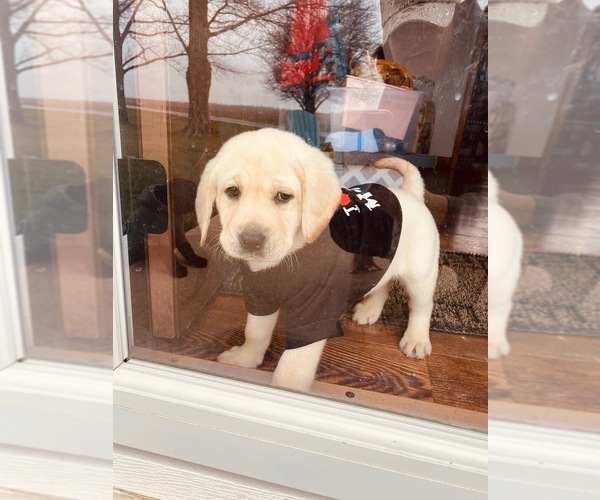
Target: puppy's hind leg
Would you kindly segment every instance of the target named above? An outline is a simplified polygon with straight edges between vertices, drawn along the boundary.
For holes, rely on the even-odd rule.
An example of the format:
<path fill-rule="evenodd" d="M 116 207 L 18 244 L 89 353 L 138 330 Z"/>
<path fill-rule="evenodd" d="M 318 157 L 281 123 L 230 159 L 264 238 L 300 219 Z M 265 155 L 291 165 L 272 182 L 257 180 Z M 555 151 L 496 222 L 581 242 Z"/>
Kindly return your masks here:
<path fill-rule="evenodd" d="M 488 318 L 488 359 L 495 359 L 501 356 L 509 354 L 510 350 L 510 346 L 508 341 L 506 332 L 509 318 L 512 307 L 511 297 L 508 297 L 505 301 L 499 304 L 490 300 Z"/>
<path fill-rule="evenodd" d="M 409 315 L 407 328 L 401 340 L 399 345 L 407 357 L 420 359 L 424 358 L 430 354 L 432 349 L 430 339 L 429 332 L 431 317 L 433 306 L 433 297 L 436 283 L 437 271 L 427 278 L 404 277 L 403 280 L 409 299 Z"/>
<path fill-rule="evenodd" d="M 218 356 L 217 360 L 223 363 L 238 366 L 255 368 L 261 365 L 263 361 L 265 353 L 271 341 L 272 334 L 278 318 L 279 310 L 271 315 L 263 316 L 257 316 L 248 314 L 245 330 L 245 340 L 243 345 L 233 347 L 229 350 L 222 353 Z"/>
<path fill-rule="evenodd" d="M 273 376 L 273 384 L 278 386 L 301 391 L 308 391 L 314 379 L 322 353 L 326 343 L 326 339 L 301 347 L 292 349 L 288 349 L 283 352 Z"/>
<path fill-rule="evenodd" d="M 385 280 L 385 277 L 357 303 L 354 308 L 354 313 L 352 318 L 355 323 L 362 325 L 370 325 L 376 322 L 379 318 L 389 294 L 390 286 L 390 280 Z"/>

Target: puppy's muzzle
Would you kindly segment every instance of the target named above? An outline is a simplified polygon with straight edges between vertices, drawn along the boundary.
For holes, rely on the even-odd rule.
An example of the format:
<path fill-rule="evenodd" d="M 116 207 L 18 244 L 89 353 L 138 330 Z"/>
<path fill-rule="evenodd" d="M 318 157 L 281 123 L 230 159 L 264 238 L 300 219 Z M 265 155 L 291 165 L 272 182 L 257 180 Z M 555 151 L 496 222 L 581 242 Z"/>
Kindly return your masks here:
<path fill-rule="evenodd" d="M 258 227 L 249 227 L 244 229 L 240 232 L 238 237 L 241 248 L 248 253 L 259 253 L 263 251 L 268 237 L 265 235 L 264 230 Z"/>

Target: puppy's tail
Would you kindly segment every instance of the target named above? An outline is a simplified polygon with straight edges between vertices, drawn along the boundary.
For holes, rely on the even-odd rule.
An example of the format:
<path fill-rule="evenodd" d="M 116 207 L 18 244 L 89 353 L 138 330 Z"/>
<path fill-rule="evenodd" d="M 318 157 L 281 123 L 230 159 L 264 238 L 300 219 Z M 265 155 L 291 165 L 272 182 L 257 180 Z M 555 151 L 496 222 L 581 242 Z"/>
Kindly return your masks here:
<path fill-rule="evenodd" d="M 408 193 L 422 201 L 424 200 L 424 193 L 425 189 L 423 180 L 420 173 L 417 168 L 406 160 L 395 157 L 388 157 L 375 161 L 372 166 L 379 169 L 387 168 L 399 172 L 403 178 L 403 182 L 400 189 Z"/>

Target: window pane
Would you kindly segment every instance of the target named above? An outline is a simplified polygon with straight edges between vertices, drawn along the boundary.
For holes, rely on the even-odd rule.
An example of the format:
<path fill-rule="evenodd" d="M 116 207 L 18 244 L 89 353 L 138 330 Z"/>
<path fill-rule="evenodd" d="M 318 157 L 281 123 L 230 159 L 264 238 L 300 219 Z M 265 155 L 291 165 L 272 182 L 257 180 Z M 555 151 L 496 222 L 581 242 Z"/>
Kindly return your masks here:
<path fill-rule="evenodd" d="M 490 214 L 490 337 L 494 342 L 492 352 L 498 358 L 490 362 L 490 415 L 494 417 L 576 429 L 597 427 L 600 401 L 597 385 L 600 367 L 598 363 L 600 304 L 598 217 L 600 213 L 599 131 L 600 123 L 600 46 L 598 42 L 598 16 L 591 10 L 598 2 L 494 3 L 490 5 L 490 166 L 499 184 L 498 198 L 501 208 Z"/>
<path fill-rule="evenodd" d="M 31 2 L 3 2 L 0 12 L 4 70 L 2 113 L 9 113 L 9 127 L 2 131 L 10 150 L 5 152 L 8 162 L 1 167 L 7 170 L 11 186 L 12 209 L 21 300 L 26 330 L 26 356 L 108 366 L 111 361 L 112 345 L 112 147 L 113 143 L 112 104 L 111 12 L 108 6 L 35 0 Z"/>
<path fill-rule="evenodd" d="M 426 5 L 404 10 L 392 2 L 173 2 L 158 9 L 154 1 L 123 5 L 119 13 L 120 36 L 115 50 L 122 157 L 119 162 L 123 234 L 127 236 L 133 331 L 129 342 L 134 357 L 266 384 L 283 360 L 329 336 L 311 392 L 358 404 L 484 429 L 487 416 L 487 200 L 484 194 L 487 165 L 486 17 L 477 2 L 450 3 L 442 14 Z M 411 160 L 425 180 L 427 209 L 420 201 L 426 242 L 415 258 L 434 275 L 440 269 L 423 301 L 435 304 L 431 320 L 432 355 L 427 360 L 404 356 L 398 344 L 410 318 L 407 292 L 397 283 L 377 325 L 353 324 L 351 307 L 361 297 L 354 284 L 375 286 L 403 238 L 415 226 L 404 219 L 401 236 L 377 233 L 363 236 L 358 258 L 346 250 L 359 240 L 352 239 L 332 268 L 326 266 L 327 249 L 321 252 L 317 242 L 292 251 L 284 265 L 256 287 L 254 299 L 243 293 L 254 286 L 255 275 L 220 237 L 227 229 L 220 197 L 247 204 L 243 185 L 221 185 L 214 213 L 210 191 L 196 190 L 209 162 L 229 139 L 241 133 L 264 128 L 289 131 L 322 151 L 315 153 L 337 177 L 328 199 L 337 205 L 342 187 L 378 183 L 393 189 L 401 185 L 401 174 L 374 170 L 369 164 L 386 156 Z M 274 163 L 276 182 L 267 174 L 239 172 L 239 182 L 258 180 L 258 187 L 284 183 L 266 198 L 266 212 L 257 212 L 253 202 L 246 206 L 254 215 L 245 222 L 261 231 L 247 233 L 243 246 L 262 245 L 261 240 L 287 228 L 277 215 L 267 223 L 269 210 L 289 214 L 328 185 L 307 172 L 312 189 L 300 184 L 300 176 L 284 182 L 278 176 L 290 171 L 291 150 L 274 161 L 278 139 L 262 139 L 258 162 Z M 256 321 L 260 329 L 275 327 L 272 341 L 263 355 L 241 356 L 234 348 L 250 337 Z M 362 208 L 366 213 L 392 192 L 375 187 L 349 197 L 374 199 Z M 257 152 L 253 139 L 235 148 L 240 161 L 233 160 L 235 169 Z M 400 229 L 399 209 L 392 209 L 384 227 Z M 299 292 L 287 284 L 315 279 L 314 287 Z M 410 356 L 426 354 L 426 340 L 418 348 L 404 347 Z M 294 307 L 278 304 L 284 295 L 296 302 Z M 441 255 L 438 266 L 436 233 L 441 233 Z M 420 335 L 429 335 L 428 325 L 417 327 Z M 333 287 L 323 276 L 338 276 Z M 341 338 L 336 320 L 343 314 Z M 325 239 L 332 229 L 315 232 Z"/>

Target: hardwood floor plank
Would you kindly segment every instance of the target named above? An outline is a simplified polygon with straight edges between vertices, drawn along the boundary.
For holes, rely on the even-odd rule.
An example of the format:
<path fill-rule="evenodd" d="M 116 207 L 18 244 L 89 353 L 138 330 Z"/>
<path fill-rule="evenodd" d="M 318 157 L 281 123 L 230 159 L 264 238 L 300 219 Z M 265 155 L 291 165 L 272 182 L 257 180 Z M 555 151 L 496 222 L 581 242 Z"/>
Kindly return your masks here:
<path fill-rule="evenodd" d="M 345 337 L 331 339 L 326 345 L 316 378 L 315 391 L 357 404 L 364 404 L 436 420 L 441 419 L 481 430 L 485 428 L 487 385 L 486 338 L 434 332 L 430 334 L 438 352 L 445 354 L 432 357 L 433 361 L 411 359 L 404 356 L 398 346 L 403 329 L 393 325 L 376 324 L 369 326 L 357 326 L 347 319 L 344 323 Z M 272 342 L 265 356 L 264 363 L 256 370 L 233 367 L 214 362 L 220 353 L 233 346 L 242 344 L 246 313 L 243 296 L 220 293 L 197 312 L 185 332 L 176 339 L 161 339 L 146 335 L 137 344 L 137 355 L 169 364 L 243 380 L 268 383 L 284 348 L 285 338 L 285 318 L 282 313 L 276 326 Z M 434 405 L 430 407 L 413 406 L 418 402 Z"/>
<path fill-rule="evenodd" d="M 488 365 L 488 400 L 511 402 L 513 399 L 511 395 L 511 387 L 503 368 L 502 362 L 499 358 L 495 360 L 489 360 Z"/>
<path fill-rule="evenodd" d="M 430 334 L 434 354 L 441 354 L 456 358 L 461 358 L 486 362 L 487 360 L 487 337 L 481 336 L 458 334 L 454 334 L 446 332 L 438 332 L 432 331 Z"/>
<path fill-rule="evenodd" d="M 595 359 L 600 360 L 600 337 L 587 337 L 571 335 L 563 335 L 527 332 L 509 332 L 508 337 L 511 347 L 511 352 L 521 355 L 564 359 L 564 357 L 591 361 Z"/>
<path fill-rule="evenodd" d="M 600 338 L 524 332 L 510 332 L 508 336 L 511 346 L 511 352 L 508 356 L 489 362 L 489 392 L 490 400 L 508 402 L 552 408 L 559 408 L 600 413 L 600 395 L 597 390 L 597 382 L 600 378 Z"/>
<path fill-rule="evenodd" d="M 329 340 L 323 355 L 317 375 L 318 380 L 334 384 L 374 391 L 380 393 L 433 401 L 430 383 L 426 365 L 423 361 L 407 358 L 402 354 L 397 345 L 391 348 L 380 345 L 339 338 Z"/>
<path fill-rule="evenodd" d="M 534 425 L 555 427 L 592 432 L 596 432 L 600 431 L 600 420 L 597 413 L 566 409 L 562 408 L 552 408 L 545 406 L 537 406 L 494 400 L 490 400 L 489 405 L 489 414 L 490 418 L 526 423 Z"/>
<path fill-rule="evenodd" d="M 485 412 L 487 411 L 488 391 L 487 361 L 475 361 L 432 353 L 430 357 L 426 360 L 431 384 L 434 401 L 438 403 Z"/>
<path fill-rule="evenodd" d="M 359 342 L 371 343 L 389 347 L 398 347 L 401 336 L 403 332 L 403 328 L 396 325 L 385 324 L 377 323 L 373 325 L 359 325 L 352 322 L 349 317 L 343 321 L 344 338 Z"/>
<path fill-rule="evenodd" d="M 596 389 L 600 375 L 600 361 L 587 361 L 526 356 L 515 353 L 502 360 L 502 364 L 511 388 L 511 395 L 514 401 L 523 404 L 570 409 L 600 413 L 600 392 Z"/>

